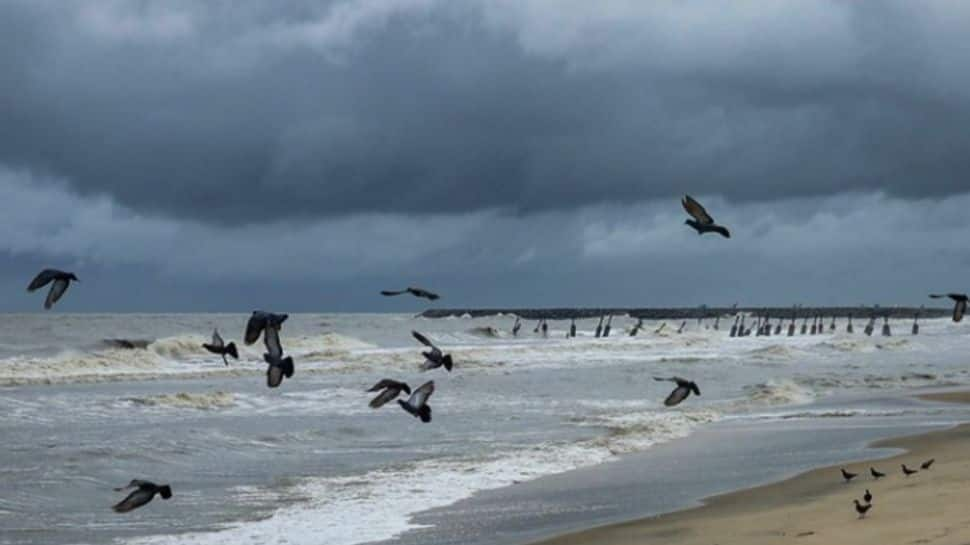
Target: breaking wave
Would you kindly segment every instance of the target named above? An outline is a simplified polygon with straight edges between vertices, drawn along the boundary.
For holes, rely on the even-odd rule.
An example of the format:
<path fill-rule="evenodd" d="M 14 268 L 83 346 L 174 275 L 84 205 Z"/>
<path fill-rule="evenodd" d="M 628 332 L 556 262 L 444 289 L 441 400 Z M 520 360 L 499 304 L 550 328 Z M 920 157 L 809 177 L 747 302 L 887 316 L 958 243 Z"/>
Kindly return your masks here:
<path fill-rule="evenodd" d="M 174 394 L 166 394 L 129 398 L 126 400 L 137 405 L 166 407 L 190 409 L 209 410 L 230 407 L 235 405 L 235 395 L 230 392 L 217 391 L 205 393 L 191 393 L 181 392 Z"/>

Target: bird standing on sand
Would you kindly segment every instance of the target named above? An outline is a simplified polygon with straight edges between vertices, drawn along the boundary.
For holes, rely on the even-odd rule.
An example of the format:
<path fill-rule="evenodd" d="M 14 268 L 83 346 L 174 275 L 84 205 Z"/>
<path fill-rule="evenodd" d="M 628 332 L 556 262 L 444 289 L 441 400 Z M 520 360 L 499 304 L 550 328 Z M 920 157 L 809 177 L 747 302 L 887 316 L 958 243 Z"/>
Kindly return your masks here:
<path fill-rule="evenodd" d="M 228 366 L 228 361 L 226 355 L 231 355 L 234 359 L 238 360 L 238 352 L 235 343 L 230 341 L 227 345 L 219 334 L 217 329 L 214 329 L 213 335 L 210 343 L 204 343 L 202 346 L 207 350 L 212 353 L 221 355 L 225 365 Z"/>
<path fill-rule="evenodd" d="M 908 468 L 905 464 L 901 464 L 901 468 L 904 475 L 908 477 L 909 476 L 918 472 L 918 470 Z"/>
<path fill-rule="evenodd" d="M 660 377 L 653 377 L 657 381 L 668 381 L 676 383 L 677 387 L 669 395 L 664 402 L 665 406 L 671 407 L 677 405 L 686 399 L 692 392 L 699 397 L 701 394 L 699 388 L 695 382 L 677 376 L 668 378 Z"/>
<path fill-rule="evenodd" d="M 409 395 L 412 393 L 410 388 L 406 383 L 397 381 L 390 379 L 383 379 L 366 391 L 369 392 L 381 392 L 369 402 L 369 406 L 374 409 L 379 408 L 388 402 L 397 398 L 402 391 Z"/>
<path fill-rule="evenodd" d="M 864 501 L 868 504 L 872 504 L 871 503 L 873 497 L 869 489 L 866 489 L 863 497 Z"/>
<path fill-rule="evenodd" d="M 854 473 L 851 473 L 847 471 L 843 468 L 841 468 L 841 472 L 842 476 L 845 481 L 845 482 L 849 482 L 857 476 L 858 474 Z"/>
<path fill-rule="evenodd" d="M 453 361 L 450 354 L 445 354 L 426 337 L 417 331 L 412 331 L 413 337 L 431 350 L 421 353 L 427 359 L 422 365 L 420 369 L 425 371 L 444 366 L 446 370 L 450 372 L 453 367 Z"/>
<path fill-rule="evenodd" d="M 149 481 L 134 479 L 126 486 L 113 489 L 117 492 L 120 492 L 134 488 L 135 490 L 129 494 L 126 498 L 112 507 L 113 510 L 118 513 L 123 513 L 131 511 L 148 503 L 158 494 L 166 500 L 172 497 L 172 492 L 169 485 L 157 485 Z"/>
<path fill-rule="evenodd" d="M 429 381 L 413 391 L 408 400 L 398 400 L 399 405 L 406 411 L 416 417 L 420 418 L 422 422 L 427 423 L 431 422 L 432 418 L 432 412 L 431 407 L 426 403 L 435 390 L 435 386 L 433 381 Z"/>
<path fill-rule="evenodd" d="M 855 509 L 859 516 L 859 519 L 865 518 L 866 514 L 871 508 L 873 504 L 860 504 L 858 500 L 853 500 L 855 505 Z"/>
<path fill-rule="evenodd" d="M 926 461 L 921 464 L 921 469 L 925 470 L 929 470 L 934 463 L 936 459 L 931 459 Z"/>
<path fill-rule="evenodd" d="M 380 293 L 384 296 L 395 296 L 407 293 L 419 298 L 424 298 L 433 301 L 439 299 L 440 296 L 425 289 L 413 287 L 407 287 L 406 289 L 397 291 L 389 290 L 382 290 Z"/>
<path fill-rule="evenodd" d="M 949 293 L 945 295 L 941 294 L 932 294 L 928 297 L 935 299 L 946 297 L 948 297 L 955 302 L 952 317 L 953 322 L 960 322 L 962 319 L 966 311 L 968 302 L 968 298 L 967 294 Z"/>
<path fill-rule="evenodd" d="M 682 205 L 687 213 L 693 218 L 684 221 L 685 223 L 695 229 L 699 235 L 710 232 L 715 232 L 726 238 L 730 238 L 730 233 L 727 228 L 716 224 L 703 206 L 689 195 L 686 195 L 682 200 Z"/>
<path fill-rule="evenodd" d="M 71 281 L 79 281 L 77 277 L 72 273 L 54 269 L 44 269 L 34 277 L 27 288 L 27 292 L 33 292 L 50 283 L 52 284 L 44 303 L 44 308 L 49 310 L 63 295 L 69 287 Z"/>
<path fill-rule="evenodd" d="M 884 473 L 880 472 L 874 468 L 870 467 L 870 472 L 872 477 L 877 480 L 883 477 L 886 477 Z"/>

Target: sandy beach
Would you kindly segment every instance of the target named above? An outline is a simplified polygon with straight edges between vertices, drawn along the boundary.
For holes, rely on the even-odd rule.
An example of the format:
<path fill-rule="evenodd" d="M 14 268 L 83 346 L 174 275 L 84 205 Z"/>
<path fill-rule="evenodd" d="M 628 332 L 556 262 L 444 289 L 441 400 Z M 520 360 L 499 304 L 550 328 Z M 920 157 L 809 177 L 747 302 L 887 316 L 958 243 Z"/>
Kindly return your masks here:
<path fill-rule="evenodd" d="M 710 498 L 700 507 L 666 515 L 592 529 L 542 541 L 541 545 L 643 544 L 652 543 L 713 545 L 740 544 L 752 545 L 784 543 L 813 544 L 970 544 L 970 513 L 966 508 L 970 501 L 970 423 L 948 430 L 878 442 L 872 446 L 905 449 L 905 453 L 888 458 L 846 465 L 847 470 L 861 474 L 851 483 L 843 483 L 837 466 L 816 469 L 778 483 Z M 852 500 L 861 497 L 868 487 L 874 496 L 873 507 L 865 519 L 859 521 Z M 920 396 L 927 400 L 969 403 L 970 391 Z M 901 475 L 900 463 L 912 468 L 931 458 L 937 459 L 931 469 L 908 477 Z M 887 477 L 876 481 L 867 474 L 871 465 L 886 473 Z"/>

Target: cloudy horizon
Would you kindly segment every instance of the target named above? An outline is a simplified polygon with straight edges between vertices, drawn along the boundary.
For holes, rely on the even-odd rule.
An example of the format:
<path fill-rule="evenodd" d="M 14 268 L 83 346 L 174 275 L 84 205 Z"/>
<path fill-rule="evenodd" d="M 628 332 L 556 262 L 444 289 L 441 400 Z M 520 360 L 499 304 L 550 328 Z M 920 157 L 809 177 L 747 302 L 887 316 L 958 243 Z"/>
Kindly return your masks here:
<path fill-rule="evenodd" d="M 185 2 L 90 0 L 59 2 L 14 0 L 0 4 L 0 217 L 0 279 L 5 311 L 40 311 L 42 297 L 24 292 L 31 277 L 43 266 L 75 271 L 82 282 L 59 303 L 58 312 L 139 311 L 244 311 L 259 307 L 293 311 L 417 311 L 428 306 L 413 299 L 379 297 L 378 290 L 418 284 L 442 293 L 441 307 L 788 305 L 929 304 L 927 292 L 967 290 L 961 274 L 970 261 L 959 243 L 970 235 L 965 219 L 970 202 L 970 84 L 961 48 L 970 25 L 970 7 L 954 2 L 681 2 L 497 0 L 394 0 Z M 689 192 L 733 232 L 730 240 L 694 234 L 678 201 Z"/>

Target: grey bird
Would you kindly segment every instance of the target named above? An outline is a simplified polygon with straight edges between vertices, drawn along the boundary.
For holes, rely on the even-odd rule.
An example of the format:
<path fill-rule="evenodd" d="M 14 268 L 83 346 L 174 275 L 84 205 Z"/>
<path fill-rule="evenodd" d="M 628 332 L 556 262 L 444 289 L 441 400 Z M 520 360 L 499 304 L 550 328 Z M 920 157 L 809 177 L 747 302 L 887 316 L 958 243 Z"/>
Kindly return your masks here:
<path fill-rule="evenodd" d="M 962 319 L 966 311 L 968 302 L 968 297 L 966 294 L 951 293 L 947 294 L 932 294 L 928 297 L 936 299 L 947 297 L 955 302 L 952 318 L 953 322 L 960 322 Z"/>
<path fill-rule="evenodd" d="M 379 408 L 390 401 L 397 399 L 401 392 L 406 392 L 409 396 L 412 392 L 410 388 L 406 383 L 397 381 L 390 379 L 383 379 L 366 391 L 369 392 L 381 392 L 369 402 L 369 406 L 374 409 Z"/>
<path fill-rule="evenodd" d="M 238 352 L 234 342 L 225 343 L 223 339 L 219 334 L 217 329 L 215 329 L 210 343 L 204 343 L 202 346 L 207 350 L 212 353 L 221 355 L 225 365 L 229 365 L 226 355 L 231 355 L 234 359 L 239 360 Z"/>
<path fill-rule="evenodd" d="M 148 503 L 158 494 L 166 500 L 172 497 L 172 492 L 169 485 L 157 485 L 149 481 L 134 479 L 126 486 L 113 489 L 118 492 L 135 488 L 126 498 L 112 507 L 115 512 L 122 513 L 128 512 L 138 508 Z"/>
<path fill-rule="evenodd" d="M 660 377 L 653 377 L 657 381 L 667 381 L 676 383 L 677 387 L 671 392 L 664 402 L 665 406 L 671 407 L 677 405 L 686 399 L 692 392 L 699 397 L 701 394 L 699 388 L 695 382 L 677 376 L 668 378 Z"/>
<path fill-rule="evenodd" d="M 439 299 L 439 295 L 424 289 L 415 287 L 407 287 L 406 289 L 397 291 L 389 290 L 382 290 L 380 293 L 384 296 L 395 296 L 405 294 L 407 293 L 419 298 L 424 298 L 433 301 Z"/>
<path fill-rule="evenodd" d="M 52 284 L 44 303 L 44 308 L 49 310 L 63 295 L 69 287 L 71 281 L 79 281 L 74 273 L 62 271 L 55 269 L 44 269 L 34 277 L 27 288 L 27 292 L 33 292 L 45 286 L 51 282 Z"/>
<path fill-rule="evenodd" d="M 280 340 L 279 334 L 282 321 L 267 320 L 263 332 L 264 343 L 267 351 L 264 355 L 264 361 L 268 364 L 267 373 L 267 385 L 271 388 L 277 388 L 282 382 L 284 377 L 291 378 L 295 371 L 292 357 L 283 357 L 283 349 Z"/>
<path fill-rule="evenodd" d="M 685 210 L 692 218 L 684 221 L 685 223 L 695 229 L 699 235 L 710 232 L 715 232 L 726 238 L 730 238 L 730 233 L 727 228 L 716 224 L 714 220 L 700 203 L 688 195 L 685 195 L 681 202 Z"/>
<path fill-rule="evenodd" d="M 416 331 L 412 331 L 413 337 L 425 346 L 431 349 L 421 353 L 427 360 L 421 365 L 421 370 L 425 371 L 444 366 L 446 370 L 450 372 L 453 367 L 453 361 L 450 354 L 445 354 L 425 336 Z"/>
<path fill-rule="evenodd" d="M 432 411 L 430 405 L 427 404 L 428 400 L 435 390 L 435 386 L 433 381 L 429 381 L 418 388 L 414 390 L 406 401 L 402 400 L 398 400 L 399 405 L 406 411 L 416 417 L 421 419 L 422 422 L 427 423 L 431 422 L 432 418 Z"/>

